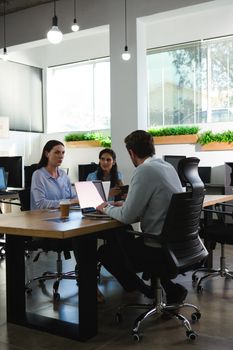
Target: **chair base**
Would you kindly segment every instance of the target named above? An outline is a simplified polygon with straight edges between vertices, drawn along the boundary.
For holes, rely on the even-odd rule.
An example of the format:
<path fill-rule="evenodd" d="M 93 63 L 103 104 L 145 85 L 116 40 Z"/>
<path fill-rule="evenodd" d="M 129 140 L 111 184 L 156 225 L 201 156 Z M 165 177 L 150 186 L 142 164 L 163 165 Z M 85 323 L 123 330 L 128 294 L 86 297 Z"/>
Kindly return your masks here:
<path fill-rule="evenodd" d="M 219 276 L 230 279 L 230 278 L 233 279 L 233 271 L 229 271 L 227 267 L 226 266 L 226 259 L 224 253 L 224 244 L 221 244 L 221 249 L 220 264 L 220 268 L 218 269 L 200 268 L 193 272 L 192 276 L 192 280 L 194 283 L 198 281 L 197 286 L 196 288 L 198 293 L 204 292 L 203 291 L 202 282 L 208 278 L 211 277 L 215 277 Z M 205 272 L 207 273 L 198 280 L 197 276 L 195 275 L 199 272 Z"/>
<path fill-rule="evenodd" d="M 211 277 L 211 278 L 220 276 L 229 279 L 233 279 L 233 271 L 230 271 L 226 268 L 214 269 L 203 268 L 196 270 L 192 275 L 192 280 L 194 283 L 198 281 L 196 288 L 198 294 L 203 292 L 203 289 L 202 282 L 208 278 Z M 207 273 L 198 280 L 197 276 L 195 275 L 199 272 L 205 272 Z"/>
<path fill-rule="evenodd" d="M 160 280 L 152 277 L 152 286 L 154 286 L 155 296 L 154 300 L 152 304 L 127 304 L 119 307 L 116 316 L 116 320 L 118 323 L 122 321 L 122 309 L 129 308 L 146 309 L 147 311 L 138 316 L 134 323 L 132 330 L 132 335 L 134 340 L 139 341 L 142 339 L 142 335 L 140 331 L 141 324 L 149 317 L 159 318 L 163 316 L 163 315 L 170 318 L 175 318 L 182 322 L 182 324 L 186 329 L 186 335 L 190 340 L 194 340 L 197 338 L 197 334 L 193 330 L 188 319 L 179 312 L 181 308 L 185 307 L 194 309 L 194 312 L 190 315 L 193 322 L 198 320 L 201 318 L 201 314 L 199 310 L 195 305 L 187 303 L 171 304 L 167 305 L 164 301 L 163 295 L 163 291 L 160 284 Z"/>
<path fill-rule="evenodd" d="M 58 292 L 60 281 L 64 279 L 74 280 L 78 281 L 77 271 L 70 271 L 65 273 L 61 272 L 54 272 L 46 271 L 48 272 L 44 272 L 41 276 L 37 277 L 34 278 L 28 281 L 25 285 L 25 290 L 28 295 L 32 292 L 31 284 L 36 281 L 38 281 L 40 286 L 44 288 L 44 282 L 47 280 L 53 280 L 54 278 L 55 282 L 53 284 L 53 300 L 55 301 L 59 301 L 60 299 L 60 295 Z"/>
<path fill-rule="evenodd" d="M 193 330 L 188 319 L 183 315 L 179 312 L 180 308 L 186 307 L 195 309 L 193 310 L 195 311 L 191 314 L 191 318 L 193 322 L 198 320 L 201 318 L 201 314 L 199 310 L 195 305 L 187 303 L 168 305 L 162 302 L 160 302 L 155 305 L 153 304 L 128 304 L 123 306 L 119 308 L 116 314 L 116 320 L 118 323 L 122 321 L 122 317 L 121 310 L 126 307 L 141 309 L 149 309 L 141 314 L 134 322 L 132 330 L 132 336 L 134 340 L 139 342 L 142 338 L 142 334 L 140 331 L 141 326 L 144 321 L 150 317 L 159 318 L 165 316 L 169 318 L 175 318 L 182 322 L 182 324 L 186 329 L 186 335 L 190 340 L 194 340 L 197 338 L 197 334 Z"/>

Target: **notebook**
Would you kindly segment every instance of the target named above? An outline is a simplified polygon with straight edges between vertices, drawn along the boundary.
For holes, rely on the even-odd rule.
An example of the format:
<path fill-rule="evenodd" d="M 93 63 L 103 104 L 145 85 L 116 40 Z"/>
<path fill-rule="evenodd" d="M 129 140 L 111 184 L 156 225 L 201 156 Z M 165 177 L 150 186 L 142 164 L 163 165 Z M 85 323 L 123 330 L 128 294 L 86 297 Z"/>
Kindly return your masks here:
<path fill-rule="evenodd" d="M 83 215 L 86 217 L 98 218 L 111 219 L 108 215 L 98 212 L 95 208 L 106 200 L 106 193 L 104 189 L 102 181 L 95 180 L 97 181 L 83 181 L 77 182 L 76 181 L 75 186 L 79 201 L 81 210 Z M 110 184 L 108 189 L 106 185 L 106 191 L 109 192 Z"/>

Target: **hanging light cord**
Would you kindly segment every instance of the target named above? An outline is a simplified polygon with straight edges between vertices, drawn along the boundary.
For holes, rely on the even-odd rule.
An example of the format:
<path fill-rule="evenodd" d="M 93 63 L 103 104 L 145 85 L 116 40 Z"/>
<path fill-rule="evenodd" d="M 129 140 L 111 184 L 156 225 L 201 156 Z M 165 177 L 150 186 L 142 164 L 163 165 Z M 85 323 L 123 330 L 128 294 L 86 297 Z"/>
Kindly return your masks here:
<path fill-rule="evenodd" d="M 127 0 L 125 0 L 125 46 L 127 46 Z"/>
<path fill-rule="evenodd" d="M 74 0 L 74 17 L 76 20 L 76 0 Z"/>
<path fill-rule="evenodd" d="M 54 0 L 54 16 L 56 16 L 56 0 Z"/>
<path fill-rule="evenodd" d="M 6 0 L 4 0 L 3 17 L 3 30 L 4 34 L 3 32 L 4 38 L 4 48 L 6 48 L 6 18 L 5 20 L 6 14 Z"/>

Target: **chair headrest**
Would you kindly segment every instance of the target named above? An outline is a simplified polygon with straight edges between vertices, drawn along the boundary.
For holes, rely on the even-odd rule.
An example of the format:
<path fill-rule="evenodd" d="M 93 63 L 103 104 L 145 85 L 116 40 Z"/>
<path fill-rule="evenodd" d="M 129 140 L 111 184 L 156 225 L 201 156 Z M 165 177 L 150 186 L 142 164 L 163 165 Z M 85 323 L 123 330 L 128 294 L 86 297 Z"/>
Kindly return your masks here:
<path fill-rule="evenodd" d="M 199 194 L 203 192 L 204 190 L 204 184 L 201 179 L 198 172 L 198 165 L 200 161 L 200 159 L 196 157 L 188 157 L 181 160 L 180 161 L 178 165 L 178 173 L 181 180 L 183 182 L 190 185 L 192 190 L 193 195 Z"/>

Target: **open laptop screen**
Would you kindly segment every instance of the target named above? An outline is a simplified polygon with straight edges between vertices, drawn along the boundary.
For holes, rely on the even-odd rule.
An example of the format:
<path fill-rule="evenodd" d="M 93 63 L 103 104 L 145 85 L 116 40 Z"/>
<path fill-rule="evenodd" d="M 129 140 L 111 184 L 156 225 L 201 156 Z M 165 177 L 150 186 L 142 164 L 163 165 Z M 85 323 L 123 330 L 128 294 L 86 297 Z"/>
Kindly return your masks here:
<path fill-rule="evenodd" d="M 105 194 L 102 183 L 101 181 L 93 181 L 95 182 L 89 181 L 82 181 L 80 182 L 76 182 L 75 185 L 76 190 L 78 197 L 81 209 L 90 208 L 95 208 L 106 200 Z"/>

